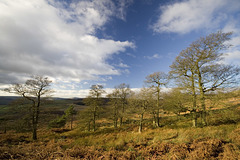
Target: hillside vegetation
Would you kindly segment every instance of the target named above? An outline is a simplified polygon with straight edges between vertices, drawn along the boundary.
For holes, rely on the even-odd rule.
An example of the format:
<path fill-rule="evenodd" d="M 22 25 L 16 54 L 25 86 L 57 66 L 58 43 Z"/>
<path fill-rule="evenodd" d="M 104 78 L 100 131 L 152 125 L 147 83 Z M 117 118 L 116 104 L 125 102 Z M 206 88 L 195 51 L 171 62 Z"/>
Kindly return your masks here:
<path fill-rule="evenodd" d="M 88 96 L 84 99 L 59 99 L 49 98 L 52 92 L 50 87 L 52 82 L 48 77 L 34 76 L 23 84 L 15 84 L 3 90 L 23 97 L 8 104 L 4 101 L 0 109 L 1 136 L 0 141 L 0 159 L 167 159 L 179 160 L 186 159 L 196 160 L 209 159 L 240 159 L 240 96 L 239 83 L 240 67 L 222 63 L 224 51 L 232 45 L 225 43 L 231 39 L 232 32 L 226 33 L 218 31 L 191 43 L 186 49 L 182 50 L 173 62 L 168 73 L 159 71 L 148 75 L 144 82 L 146 86 L 134 92 L 128 84 L 122 83 L 118 85 L 107 96 L 103 85 L 97 84 L 91 85 Z M 167 92 L 163 91 L 167 87 Z"/>
<path fill-rule="evenodd" d="M 138 133 L 138 121 L 135 119 L 129 119 L 120 127 L 116 128 L 104 117 L 97 119 L 97 130 L 94 132 L 87 130 L 83 120 L 81 115 L 87 107 L 75 105 L 78 109 L 78 113 L 75 117 L 73 130 L 69 130 L 69 122 L 65 127 L 57 129 L 49 129 L 46 124 L 42 124 L 39 130 L 37 142 L 32 140 L 30 132 L 18 133 L 12 129 L 6 133 L 1 132 L 0 145 L 0 159 L 240 159 L 240 109 L 239 98 L 235 98 L 225 109 L 219 109 L 209 110 L 207 119 L 208 123 L 208 127 L 203 127 L 193 128 L 190 114 L 183 114 L 179 116 L 172 115 L 161 117 L 161 121 L 162 127 L 153 127 L 151 118 L 145 118 L 142 133 Z M 77 102 L 72 100 L 58 100 L 45 106 L 41 116 L 44 116 L 48 111 L 49 119 L 56 117 L 56 113 L 61 115 L 67 105 Z M 12 110 L 8 110 L 10 115 Z"/>

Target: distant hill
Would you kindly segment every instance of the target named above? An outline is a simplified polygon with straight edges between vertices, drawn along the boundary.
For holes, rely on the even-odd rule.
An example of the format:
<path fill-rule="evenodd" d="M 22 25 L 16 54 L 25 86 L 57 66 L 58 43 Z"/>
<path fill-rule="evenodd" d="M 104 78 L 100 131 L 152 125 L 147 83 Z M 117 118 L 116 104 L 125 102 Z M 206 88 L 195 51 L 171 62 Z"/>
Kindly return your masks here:
<path fill-rule="evenodd" d="M 63 100 L 72 101 L 73 104 L 81 105 L 85 105 L 83 101 L 85 99 L 83 98 L 65 98 L 53 97 L 50 99 L 58 101 L 59 100 Z M 0 96 L 0 105 L 7 105 L 11 103 L 13 101 L 19 98 L 22 98 L 18 96 Z M 108 101 L 109 103 L 109 98 L 101 98 L 103 99 L 103 103 L 106 104 Z"/>
<path fill-rule="evenodd" d="M 21 97 L 17 96 L 0 96 L 0 105 L 7 105 L 12 102 L 12 101 L 17 99 Z"/>

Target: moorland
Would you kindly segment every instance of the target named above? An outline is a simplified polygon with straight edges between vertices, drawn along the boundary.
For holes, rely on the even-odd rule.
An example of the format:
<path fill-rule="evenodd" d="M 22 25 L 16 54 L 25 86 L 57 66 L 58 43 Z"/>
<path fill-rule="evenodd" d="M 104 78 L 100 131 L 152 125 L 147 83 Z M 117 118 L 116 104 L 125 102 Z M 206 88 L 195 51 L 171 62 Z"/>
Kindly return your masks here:
<path fill-rule="evenodd" d="M 38 140 L 32 140 L 31 133 L 27 125 L 25 110 L 22 104 L 21 98 L 16 98 L 0 97 L 5 100 L 0 106 L 1 129 L 0 140 L 0 159 L 240 159 L 240 109 L 239 96 L 235 94 L 234 98 L 228 98 L 220 102 L 225 106 L 208 110 L 207 119 L 207 126 L 192 127 L 192 114 L 187 112 L 178 115 L 170 113 L 161 114 L 160 120 L 161 126 L 157 127 L 153 125 L 152 119 L 150 114 L 146 115 L 143 122 L 143 129 L 141 133 L 139 131 L 139 117 L 136 113 L 132 112 L 127 113 L 121 126 L 114 127 L 114 122 L 110 110 L 109 99 L 105 99 L 96 121 L 96 131 L 91 127 L 89 131 L 85 114 L 88 107 L 84 102 L 84 99 L 51 99 L 42 104 L 40 115 L 41 119 L 39 123 L 38 136 Z M 72 129 L 70 129 L 70 120 L 63 127 L 57 128 L 50 128 L 48 123 L 52 120 L 63 115 L 65 110 L 72 105 L 77 112 L 74 116 Z M 202 117 L 198 117 L 199 122 Z"/>

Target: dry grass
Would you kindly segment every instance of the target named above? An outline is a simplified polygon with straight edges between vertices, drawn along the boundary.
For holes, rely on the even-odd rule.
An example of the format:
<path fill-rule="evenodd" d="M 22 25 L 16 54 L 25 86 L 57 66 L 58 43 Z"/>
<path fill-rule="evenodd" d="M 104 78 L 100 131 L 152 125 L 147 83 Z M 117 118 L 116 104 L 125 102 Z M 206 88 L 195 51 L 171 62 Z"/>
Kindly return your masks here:
<path fill-rule="evenodd" d="M 238 120 L 236 123 L 224 123 L 232 120 L 236 120 L 239 115 L 238 112 L 233 111 L 229 112 L 213 112 L 213 114 L 208 116 L 209 120 L 213 125 L 201 128 L 192 128 L 189 118 L 182 117 L 181 121 L 174 122 L 174 117 L 167 119 L 162 119 L 164 123 L 166 123 L 165 127 L 152 129 L 145 124 L 143 133 L 138 133 L 138 128 L 136 124 L 129 124 L 117 129 L 106 127 L 101 127 L 95 133 L 84 131 L 80 128 L 61 133 L 57 133 L 47 129 L 41 129 L 38 133 L 38 141 L 31 141 L 31 133 L 21 133 L 9 132 L 6 134 L 0 134 L 0 159 L 34 159 L 38 160 L 45 159 L 67 160 L 76 159 L 104 159 L 108 160 L 115 159 L 142 159 L 183 160 L 181 159 L 192 160 L 206 159 L 233 160 L 240 159 L 240 124 Z M 103 120 L 99 122 L 107 122 Z M 219 120 L 223 120 L 219 124 Z"/>
<path fill-rule="evenodd" d="M 10 133 L 1 135 L 0 148 L 0 159 L 78 159 L 154 159 L 171 159 L 175 160 L 186 159 L 240 159 L 239 145 L 240 134 L 239 125 L 233 126 L 225 126 L 200 128 L 178 129 L 179 130 L 173 129 L 161 128 L 153 130 L 150 129 L 141 134 L 134 132 L 118 131 L 114 131 L 96 134 L 89 133 L 81 134 L 80 131 L 78 139 L 76 133 L 73 131 L 56 136 L 51 139 L 49 137 L 43 138 L 44 133 L 42 133 L 42 139 L 34 142 L 29 139 L 31 135 Z M 218 134 L 223 136 L 219 138 L 214 138 L 213 134 L 217 134 L 217 129 L 224 130 Z M 228 128 L 231 131 L 222 132 Z M 70 136 L 74 133 L 74 138 Z M 230 137 L 227 139 L 222 139 L 222 138 Z M 211 131 L 211 133 L 205 133 Z M 222 134 L 228 134 L 225 136 Z"/>

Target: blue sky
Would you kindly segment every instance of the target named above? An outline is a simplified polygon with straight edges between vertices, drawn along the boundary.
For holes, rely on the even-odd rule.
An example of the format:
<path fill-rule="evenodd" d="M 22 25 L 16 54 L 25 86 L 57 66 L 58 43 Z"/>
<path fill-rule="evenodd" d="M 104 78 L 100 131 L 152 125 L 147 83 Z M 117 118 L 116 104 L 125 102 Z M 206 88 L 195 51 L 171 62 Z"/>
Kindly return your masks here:
<path fill-rule="evenodd" d="M 40 75 L 47 76 L 53 81 L 52 87 L 55 91 L 54 96 L 65 97 L 83 97 L 87 96 L 91 85 L 96 84 L 102 84 L 109 93 L 115 86 L 124 83 L 130 84 L 133 89 L 141 88 L 144 84 L 145 77 L 154 72 L 161 71 L 168 72 L 170 66 L 179 52 L 187 47 L 192 42 L 198 38 L 220 30 L 227 32 L 234 31 L 231 42 L 234 46 L 226 52 L 224 63 L 234 64 L 239 65 L 240 55 L 240 0 L 177 0 L 63 0 L 0 0 L 0 62 L 0 88 L 5 88 L 14 83 L 22 83 L 32 75 Z M 0 95 L 6 95 L 6 93 L 0 91 Z"/>

